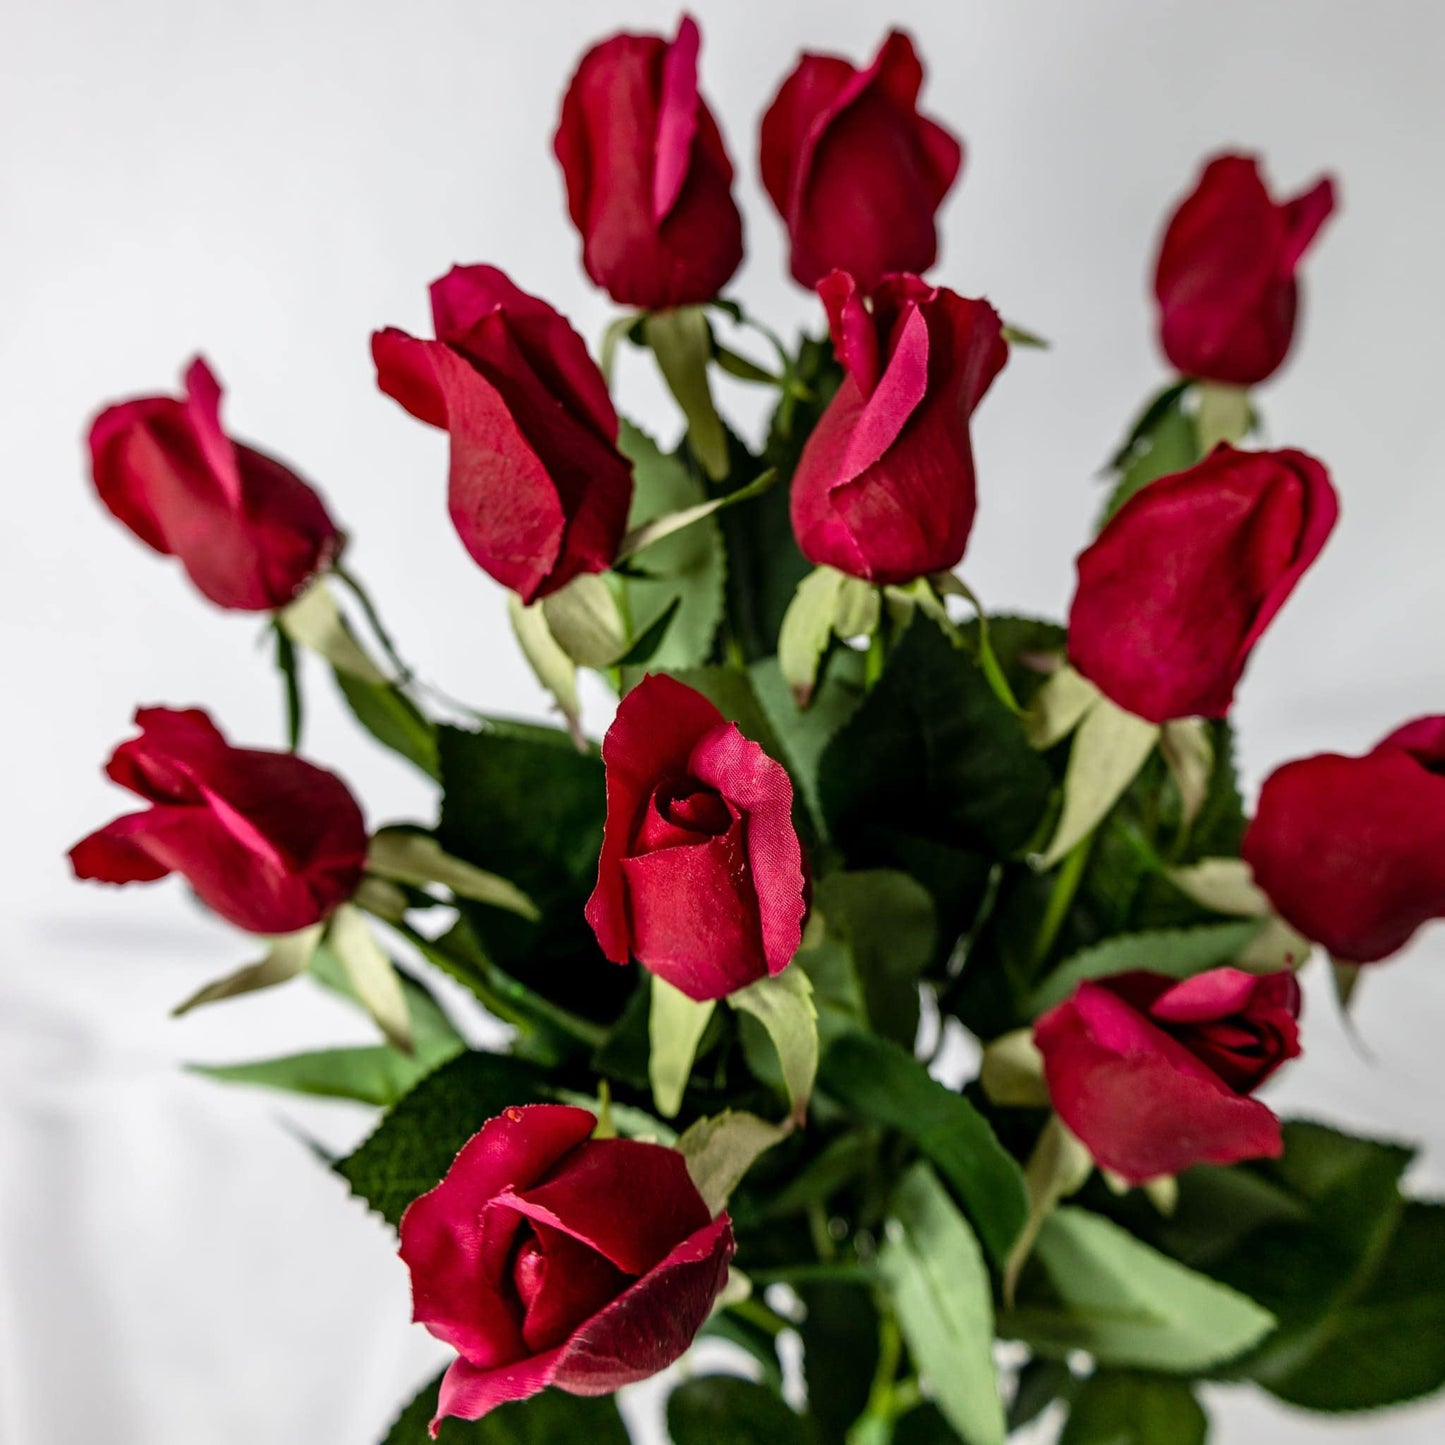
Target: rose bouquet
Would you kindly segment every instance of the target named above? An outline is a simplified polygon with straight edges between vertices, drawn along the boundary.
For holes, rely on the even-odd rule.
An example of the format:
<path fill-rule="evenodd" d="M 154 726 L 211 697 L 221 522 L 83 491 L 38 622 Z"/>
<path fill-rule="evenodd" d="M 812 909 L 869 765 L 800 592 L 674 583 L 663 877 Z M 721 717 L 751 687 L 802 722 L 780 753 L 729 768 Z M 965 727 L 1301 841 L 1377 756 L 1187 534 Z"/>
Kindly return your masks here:
<path fill-rule="evenodd" d="M 418 1320 L 455 1356 L 392 1424 L 386 1441 L 626 1441 L 614 1392 L 672 1366 L 700 1335 L 731 1342 L 735 1373 L 680 1372 L 665 1407 L 674 1444 L 995 1445 L 1051 1408 L 1067 1445 L 1187 1445 L 1206 1436 L 1199 1381 L 1246 1380 L 1305 1410 L 1367 1410 L 1445 1384 L 1445 1208 L 1401 1193 L 1408 1149 L 1277 1117 L 1257 1091 L 1302 1049 L 1300 966 L 1319 948 L 1341 999 L 1445 908 L 1445 717 L 1405 721 L 1364 757 L 1312 756 L 1279 768 L 1248 818 L 1233 775 L 1230 707 L 1256 642 L 1322 553 L 1338 515 L 1327 467 L 1300 449 L 1262 446 L 1251 389 L 1281 367 L 1294 336 L 1302 261 L 1335 204 L 1330 180 L 1281 203 L 1248 155 L 1214 158 L 1166 224 L 1155 273 L 1161 346 L 1177 377 L 1148 403 L 1115 459 L 1065 624 L 989 612 L 959 577 L 978 500 L 968 423 L 1016 349 L 1042 344 L 988 304 L 933 282 L 937 211 L 963 165 L 960 141 L 918 107 L 923 70 L 907 36 L 891 33 L 869 65 L 809 53 L 783 82 L 761 123 L 761 174 L 825 328 L 790 345 L 722 294 L 744 254 L 730 155 L 699 88 L 699 29 L 685 18 L 675 38 L 618 34 L 588 51 L 566 91 L 554 143 L 587 274 L 624 308 L 595 357 L 563 316 L 494 266 L 460 265 L 431 286 L 432 337 L 379 329 L 372 341 L 378 389 L 449 438 L 448 512 L 462 546 L 504 588 L 518 644 L 557 706 L 556 727 L 474 713 L 414 675 L 346 561 L 345 536 L 314 489 L 288 466 L 228 435 L 216 376 L 197 359 L 183 393 L 110 406 L 89 434 L 94 482 L 106 507 L 220 607 L 264 615 L 285 694 L 286 749 L 236 746 L 203 711 L 145 707 L 106 771 L 145 803 L 75 845 L 77 875 L 119 885 L 181 874 L 204 905 L 259 940 L 256 961 L 199 989 L 178 1012 L 305 976 L 373 1017 L 379 1041 L 210 1070 L 219 1077 L 384 1109 L 368 1139 L 332 1167 L 396 1233 Z M 370 829 L 349 786 L 301 753 L 306 654 L 323 660 L 358 724 L 437 785 L 436 818 Z M 618 416 L 608 378 L 620 346 L 651 353 L 686 425 L 667 443 Z M 714 405 L 719 369 L 771 396 L 766 435 L 744 437 Z M 582 729 L 578 669 L 594 671 L 620 699 L 599 748 Z M 469 1048 L 459 998 L 506 1027 L 505 1048 Z"/>

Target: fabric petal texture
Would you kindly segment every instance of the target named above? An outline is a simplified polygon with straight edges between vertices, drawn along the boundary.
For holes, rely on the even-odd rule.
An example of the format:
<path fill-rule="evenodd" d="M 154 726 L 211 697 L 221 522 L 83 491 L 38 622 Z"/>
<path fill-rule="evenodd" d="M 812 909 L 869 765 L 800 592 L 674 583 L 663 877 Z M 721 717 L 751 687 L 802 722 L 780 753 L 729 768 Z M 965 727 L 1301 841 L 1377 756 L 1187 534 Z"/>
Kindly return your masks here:
<path fill-rule="evenodd" d="M 1179 982 L 1158 974 L 1132 973 L 1081 984 L 1073 996 L 1041 1017 L 1033 1028 L 1052 1102 L 1063 1123 L 1084 1143 L 1099 1164 L 1134 1184 L 1177 1173 L 1200 1163 L 1226 1164 L 1253 1157 L 1277 1157 L 1283 1148 L 1279 1122 L 1266 1106 L 1248 1095 L 1299 1049 L 1296 1025 L 1301 994 L 1291 973 L 1256 976 L 1225 967 Z"/>
<path fill-rule="evenodd" d="M 78 843 L 69 854 L 76 876 L 117 884 L 156 880 L 174 872 L 184 876 L 205 905 L 244 930 L 269 936 L 293 932 L 323 920 L 355 892 L 364 871 L 368 839 L 362 813 L 346 786 L 334 775 L 294 755 L 231 747 L 202 712 L 147 708 L 136 713 L 140 736 L 119 746 L 106 769 L 111 777 L 152 804 L 149 810 L 121 818 Z"/>
<path fill-rule="evenodd" d="M 390 327 L 375 334 L 371 343 L 379 388 L 420 420 L 448 431 L 450 439 L 448 506 L 451 520 L 468 553 L 488 574 L 528 603 L 563 587 L 576 576 L 610 568 L 625 530 L 632 493 L 631 465 L 616 447 L 619 425 L 602 376 L 575 330 L 545 302 L 524 292 L 495 267 L 457 267 L 430 288 L 437 340 L 422 340 Z"/>
<path fill-rule="evenodd" d="M 1190 470 L 1154 481 L 1128 501 L 1078 559 L 1078 583 L 1069 618 L 1069 656 L 1074 666 L 1124 709 L 1155 723 L 1191 716 L 1225 717 L 1255 644 L 1318 555 L 1338 518 L 1338 500 L 1322 464 L 1298 451 L 1245 453 L 1223 445 Z"/>
<path fill-rule="evenodd" d="M 615 963 L 638 962 L 696 1000 L 718 999 L 786 967 L 799 947 L 806 908 L 802 850 L 792 820 L 793 790 L 785 769 L 729 723 L 703 695 L 670 677 L 651 674 L 624 697 L 602 747 L 607 776 L 607 813 L 596 887 L 585 911 L 604 954 Z"/>
<path fill-rule="evenodd" d="M 1296 269 L 1336 204 L 1333 181 L 1324 177 L 1299 197 L 1282 204 L 1270 198 L 1254 156 L 1225 154 L 1208 161 L 1194 191 L 1181 203 L 1164 232 L 1155 274 L 1161 345 L 1170 362 L 1187 376 L 1247 387 L 1267 379 L 1285 361 L 1294 335 L 1299 293 Z"/>
<path fill-rule="evenodd" d="M 791 516 L 799 547 L 808 559 L 879 585 L 902 583 L 956 566 L 964 555 L 977 507 L 974 461 L 968 419 L 1008 357 L 1000 319 L 991 306 L 905 276 L 887 278 L 864 310 L 856 281 L 834 274 L 819 288 L 829 311 L 835 346 L 849 373 L 805 445 L 791 487 Z"/>
<path fill-rule="evenodd" d="M 1397 953 L 1425 923 L 1445 914 L 1445 720 L 1435 715 L 1405 724 L 1362 757 L 1324 754 L 1287 763 L 1266 779 L 1240 852 L 1257 882 L 1285 921 L 1345 963 L 1374 963 Z"/>
<path fill-rule="evenodd" d="M 814 288 L 833 270 L 847 271 L 870 294 L 889 273 L 927 271 L 938 257 L 936 213 L 960 172 L 964 152 L 956 137 L 916 109 L 924 72 L 908 35 L 893 30 L 870 65 L 861 70 L 834 56 L 805 54 L 779 90 L 762 121 L 761 166 L 764 185 L 789 230 L 792 275 L 802 286 Z"/>
<path fill-rule="evenodd" d="M 597 1120 L 586 1110 L 556 1105 L 527 1105 L 507 1110 L 487 1123 L 462 1150 L 440 1184 L 411 1204 L 402 1219 L 400 1253 L 411 1274 L 415 1319 L 459 1353 L 443 1379 L 431 1433 L 449 1416 L 477 1420 L 501 1403 L 527 1398 L 550 1385 L 579 1394 L 605 1394 L 663 1369 L 682 1354 L 702 1326 L 724 1284 L 735 1244 L 727 1215 L 712 1218 L 677 1152 L 659 1145 L 615 1138 L 590 1139 Z"/>
<path fill-rule="evenodd" d="M 697 72 L 700 35 L 695 21 L 685 16 L 673 41 L 650 35 L 619 34 L 598 44 L 586 53 L 566 92 L 553 148 L 565 177 L 569 214 L 583 241 L 583 263 L 589 277 L 620 304 L 655 311 L 710 300 L 728 283 L 743 258 L 742 219 L 731 193 L 733 170 L 718 127 L 698 88 Z"/>
<path fill-rule="evenodd" d="M 205 362 L 198 358 L 187 369 L 185 398 L 153 397 L 112 405 L 95 418 L 89 437 L 93 480 L 102 501 L 119 520 L 156 552 L 177 557 L 194 585 L 210 602 L 230 610 L 268 611 L 286 607 L 339 552 L 343 540 L 317 493 L 283 464 L 254 449 L 233 442 L 220 426 L 221 387 Z"/>

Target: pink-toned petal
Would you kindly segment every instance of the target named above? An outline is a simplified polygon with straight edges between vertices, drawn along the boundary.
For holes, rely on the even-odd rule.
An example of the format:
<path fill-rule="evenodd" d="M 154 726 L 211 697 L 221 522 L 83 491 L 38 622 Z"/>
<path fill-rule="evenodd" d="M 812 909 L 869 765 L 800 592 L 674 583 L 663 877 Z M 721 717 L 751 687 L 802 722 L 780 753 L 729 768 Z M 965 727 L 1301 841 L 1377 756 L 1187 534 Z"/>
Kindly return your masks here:
<path fill-rule="evenodd" d="M 184 403 L 168 397 L 156 397 L 121 403 L 101 411 L 91 426 L 89 444 L 93 480 L 102 503 L 145 544 L 165 556 L 171 553 L 164 524 L 145 485 L 143 475 L 133 463 L 133 443 L 136 435 L 155 425 L 172 428 L 184 424 Z"/>
<path fill-rule="evenodd" d="M 1379 742 L 1374 750 L 1397 749 L 1407 752 L 1427 770 L 1438 773 L 1445 769 L 1445 716 L 1433 715 L 1415 719 L 1395 730 Z"/>
<path fill-rule="evenodd" d="M 748 863 L 769 974 L 777 975 L 791 960 L 799 947 L 806 906 L 802 851 L 792 820 L 793 788 L 786 769 L 767 754 L 757 742 L 744 738 L 733 723 L 704 735 L 693 749 L 689 767 L 694 776 L 718 790 L 745 815 Z"/>
<path fill-rule="evenodd" d="M 1292 276 L 1304 254 L 1313 243 L 1320 230 L 1336 208 L 1336 189 L 1332 178 L 1327 176 L 1317 181 L 1313 187 L 1286 203 L 1284 207 L 1286 242 L 1281 258 L 1281 270 L 1284 275 Z"/>
<path fill-rule="evenodd" d="M 439 1391 L 437 1409 L 428 1429 L 435 1439 L 445 1418 L 479 1420 L 499 1405 L 531 1397 L 554 1382 L 562 1351 L 558 1348 L 507 1365 L 484 1369 L 473 1366 L 461 1358 L 454 1361 L 445 1373 Z"/>
<path fill-rule="evenodd" d="M 510 1109 L 485 1124 L 461 1150 L 441 1182 L 409 1205 L 400 1223 L 400 1255 L 412 1275 L 413 1319 L 460 1353 L 478 1361 L 489 1360 L 500 1327 L 496 1316 L 502 1306 L 484 1268 L 487 1237 L 482 1218 L 487 1205 L 506 1189 L 532 1185 L 589 1136 L 597 1121 L 587 1110 L 557 1105 L 530 1105 Z M 508 1317 L 500 1325 L 516 1326 Z"/>
<path fill-rule="evenodd" d="M 688 175 L 693 142 L 698 126 L 699 99 L 697 74 L 700 37 L 698 26 L 691 16 L 683 16 L 676 39 L 668 47 L 664 58 L 655 147 L 652 195 L 652 219 L 659 227 L 677 204 Z"/>
<path fill-rule="evenodd" d="M 117 885 L 156 881 L 168 875 L 170 869 L 150 855 L 145 846 L 146 831 L 152 814 L 148 812 L 120 817 L 73 846 L 68 855 L 76 878 Z"/>
<path fill-rule="evenodd" d="M 725 1281 L 735 1247 L 729 1217 L 724 1213 L 678 1245 L 658 1266 L 580 1328 L 562 1348 L 552 1378 L 558 1387 L 579 1395 L 605 1394 L 659 1372 L 681 1356 L 704 1324 Z"/>
<path fill-rule="evenodd" d="M 530 1298 L 523 1299 L 526 1311 L 522 1331 L 525 1347 L 530 1351 L 549 1349 L 563 1342 L 578 1325 L 602 1309 L 633 1283 L 633 1278 L 620 1270 L 596 1249 L 567 1233 L 535 1220 L 530 1222 L 538 1244 L 538 1274 Z"/>
<path fill-rule="evenodd" d="M 447 428 L 448 417 L 446 397 L 438 381 L 433 358 L 445 349 L 441 343 L 417 339 L 396 328 L 387 328 L 373 334 L 371 346 L 379 389 L 400 404 L 417 419 L 440 429 Z"/>
<path fill-rule="evenodd" d="M 685 1160 L 676 1150 L 634 1140 L 610 1139 L 585 1141 L 567 1156 L 565 1166 L 544 1182 L 516 1191 L 500 1202 L 591 1246 L 626 1274 L 641 1276 L 660 1262 L 676 1242 L 687 1237 L 708 1223 L 710 1215 L 687 1172 Z"/>
<path fill-rule="evenodd" d="M 718 711 L 701 693 L 663 674 L 646 676 L 622 701 L 603 741 L 602 755 L 606 769 L 607 812 L 596 886 L 586 905 L 586 916 L 606 957 L 618 965 L 630 961 L 627 891 L 622 867 L 641 809 L 646 805 L 657 781 L 681 773 L 697 739 L 724 720 Z"/>
<path fill-rule="evenodd" d="M 223 494 L 237 510 L 242 506 L 241 479 L 232 442 L 223 430 L 220 419 L 221 387 L 204 359 L 197 356 L 186 371 L 187 409 L 193 435 L 210 471 Z"/>
<path fill-rule="evenodd" d="M 921 309 L 914 309 L 904 322 L 899 336 L 886 361 L 882 374 L 870 395 L 845 450 L 840 484 L 860 475 L 881 458 L 923 401 L 928 389 L 930 340 L 929 326 Z"/>
<path fill-rule="evenodd" d="M 864 398 L 870 397 L 878 382 L 880 366 L 878 329 L 864 302 L 853 277 L 842 271 L 833 271 L 819 283 L 816 289 L 828 317 L 830 332 L 836 354 Z"/>
<path fill-rule="evenodd" d="M 1221 967 L 1189 978 L 1169 988 L 1156 999 L 1149 1011 L 1154 1018 L 1171 1023 L 1190 1023 L 1221 1019 L 1245 1011 L 1253 998 L 1261 981 L 1258 976 L 1230 967 Z"/>

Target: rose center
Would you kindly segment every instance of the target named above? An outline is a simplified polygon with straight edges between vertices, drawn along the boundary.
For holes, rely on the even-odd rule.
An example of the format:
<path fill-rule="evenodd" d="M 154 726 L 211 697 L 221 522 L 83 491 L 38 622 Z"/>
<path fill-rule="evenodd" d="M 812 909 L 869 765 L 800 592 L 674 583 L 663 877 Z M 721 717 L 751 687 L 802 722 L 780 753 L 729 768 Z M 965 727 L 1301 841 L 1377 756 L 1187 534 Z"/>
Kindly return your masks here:
<path fill-rule="evenodd" d="M 733 815 L 725 799 L 716 791 L 687 776 L 665 780 L 654 790 L 637 832 L 635 850 L 642 852 L 683 845 L 695 845 L 726 834 L 733 824 Z"/>

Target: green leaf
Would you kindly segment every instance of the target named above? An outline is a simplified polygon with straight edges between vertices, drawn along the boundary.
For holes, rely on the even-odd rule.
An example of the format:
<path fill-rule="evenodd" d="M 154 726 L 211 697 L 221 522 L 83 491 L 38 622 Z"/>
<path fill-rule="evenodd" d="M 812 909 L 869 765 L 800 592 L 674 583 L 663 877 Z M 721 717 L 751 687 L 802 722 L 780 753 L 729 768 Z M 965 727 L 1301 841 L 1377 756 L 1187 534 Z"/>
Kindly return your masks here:
<path fill-rule="evenodd" d="M 431 1073 L 387 1113 L 367 1140 L 335 1167 L 354 1193 L 391 1224 L 397 1225 L 408 1204 L 441 1181 L 460 1149 L 486 1121 L 511 1107 L 537 1102 L 543 1098 L 544 1076 L 526 1063 L 505 1055 L 468 1051 Z"/>
<path fill-rule="evenodd" d="M 411 762 L 429 777 L 436 779 L 439 775 L 435 726 L 399 688 L 389 683 L 372 682 L 341 669 L 333 669 L 334 680 L 347 706 L 360 725 L 380 744 Z"/>
<path fill-rule="evenodd" d="M 397 971 L 408 1009 L 419 1054 L 434 1045 L 449 1045 L 449 1056 L 459 1050 L 451 1045 L 464 1046 L 463 1038 L 428 988 L 404 969 L 398 967 Z M 341 962 L 330 949 L 322 944 L 312 955 L 308 969 L 309 976 L 319 985 L 363 1011 L 365 1006 L 357 995 Z"/>
<path fill-rule="evenodd" d="M 815 897 L 827 924 L 828 934 L 844 943 L 852 955 L 853 972 L 860 984 L 868 1018 L 875 1032 L 911 1046 L 919 1021 L 918 979 L 934 954 L 937 931 L 935 910 L 929 892 L 909 875 L 890 869 L 829 874 L 817 886 Z"/>
<path fill-rule="evenodd" d="M 974 1234 L 927 1163 L 917 1163 L 906 1174 L 893 1196 L 886 1241 L 879 1257 L 881 1273 L 909 1351 L 945 1417 L 967 1445 L 1001 1445 L 1006 1435 L 993 1352 L 994 1324 L 992 1289 L 987 1265 Z"/>
<path fill-rule="evenodd" d="M 623 578 L 623 592 L 635 635 L 643 635 L 674 606 L 677 610 L 664 638 L 647 662 L 653 670 L 675 671 L 700 666 L 712 660 L 714 639 L 723 613 L 727 564 L 717 517 L 710 516 L 650 544 L 639 561 L 640 574 Z M 707 502 L 703 486 L 680 456 L 663 454 L 644 432 L 624 420 L 618 444 L 634 465 L 634 493 L 627 526 L 635 530 Z"/>
<path fill-rule="evenodd" d="M 303 727 L 303 700 L 295 645 L 284 629 L 273 619 L 271 626 L 274 634 L 276 666 L 282 680 L 286 708 L 287 740 L 288 750 L 294 753 L 300 746 Z"/>
<path fill-rule="evenodd" d="M 899 1131 L 933 1162 L 963 1205 L 991 1256 L 1001 1264 L 1006 1258 L 1029 1212 L 1022 1171 L 998 1140 L 985 1118 L 966 1100 L 935 1081 L 912 1055 L 894 1043 L 860 1033 L 840 1038 L 825 1055 L 820 1074 L 820 1088 L 858 1114 Z"/>
<path fill-rule="evenodd" d="M 392 1047 L 381 1045 L 308 1051 L 270 1059 L 227 1065 L 187 1065 L 188 1071 L 222 1082 L 250 1085 L 316 1097 L 347 1099 L 371 1105 L 389 1106 L 397 1102 L 434 1068 L 463 1051 L 466 1045 L 459 1039 L 448 1045 L 434 1041 L 409 1056 Z"/>
<path fill-rule="evenodd" d="M 1066 665 L 1057 669 L 1038 687 L 1024 716 L 1024 725 L 1031 745 L 1040 751 L 1052 747 L 1070 734 L 1099 699 L 1100 693 L 1096 686 L 1070 666 Z"/>
<path fill-rule="evenodd" d="M 817 1072 L 819 1051 L 816 1010 L 812 997 L 811 981 L 802 969 L 788 966 L 779 974 L 762 979 L 728 996 L 728 1002 L 734 1009 L 754 1016 L 767 1032 L 777 1053 L 794 1120 L 803 1123 Z"/>
<path fill-rule="evenodd" d="M 748 1380 L 726 1375 L 709 1375 L 687 1381 L 674 1390 L 667 1400 L 667 1427 L 673 1445 L 809 1445 L 804 1423 L 774 1391 Z"/>
<path fill-rule="evenodd" d="M 172 1016 L 180 1016 L 199 1006 L 287 982 L 306 969 L 322 938 L 325 925 L 317 924 L 308 928 L 272 939 L 266 955 L 262 959 L 204 987 L 172 1009 Z"/>
<path fill-rule="evenodd" d="M 276 614 L 277 624 L 292 642 L 321 656 L 337 670 L 346 672 L 375 685 L 384 685 L 388 679 L 367 654 L 342 613 L 330 588 L 327 578 L 323 575 L 315 580 L 298 598 Z"/>
<path fill-rule="evenodd" d="M 1164 1256 L 1104 1217 L 1067 1205 L 1052 1212 L 1040 1231 L 1034 1254 L 1052 1288 L 1053 1302 L 1026 1302 L 1000 1322 L 1001 1336 L 1022 1339 L 1041 1354 L 1061 1355 L 1079 1348 L 1093 1355 L 1098 1363 L 1188 1374 L 1199 1373 L 1239 1355 L 1260 1342 L 1274 1324 L 1274 1316 L 1251 1299 Z"/>
<path fill-rule="evenodd" d="M 514 592 L 507 597 L 508 614 L 515 638 L 535 677 L 551 696 L 566 720 L 573 737 L 580 737 L 580 704 L 577 689 L 577 665 L 553 635 L 541 602 L 526 606 Z"/>
<path fill-rule="evenodd" d="M 366 917 L 353 904 L 344 904 L 333 915 L 326 929 L 326 944 L 339 961 L 358 1000 L 377 1024 L 391 1045 L 406 1053 L 413 1051 L 413 1033 L 407 1001 L 394 964 L 376 941 Z"/>
<path fill-rule="evenodd" d="M 831 654 L 808 708 L 800 709 L 775 657 L 753 663 L 749 670 L 755 694 L 778 741 L 777 751 L 768 751 L 786 765 L 818 829 L 826 835 L 826 824 L 818 788 L 819 766 L 828 744 L 854 714 L 865 696 L 863 657 L 849 649 L 837 649 Z"/>
<path fill-rule="evenodd" d="M 667 386 L 686 418 L 689 445 L 706 473 L 716 481 L 727 477 L 729 469 L 728 439 L 712 397 L 707 370 L 712 357 L 713 340 L 703 307 L 683 306 L 665 311 L 649 313 L 642 322 L 643 341 L 654 353 Z"/>
<path fill-rule="evenodd" d="M 1160 727 L 1130 713 L 1100 694 L 1084 713 L 1074 733 L 1063 788 L 1063 808 L 1052 839 L 1037 864 L 1042 868 L 1052 867 L 1092 832 L 1137 777 L 1159 740 Z"/>
<path fill-rule="evenodd" d="M 1445 1386 L 1445 1204 L 1409 1202 L 1384 1255 L 1366 1283 L 1328 1313 L 1308 1342 L 1308 1352 L 1278 1353 L 1267 1366 L 1252 1371 L 1256 1379 L 1279 1398 L 1305 1409 L 1332 1411 L 1363 1410 L 1404 1403 Z"/>
<path fill-rule="evenodd" d="M 437 884 L 446 887 L 457 896 L 511 912 L 535 922 L 539 916 L 537 908 L 516 886 L 504 878 L 448 855 L 431 835 L 414 829 L 397 827 L 379 830 L 371 839 L 367 859 L 368 871 L 401 883 L 417 885 Z"/>
<path fill-rule="evenodd" d="M 653 975 L 651 979 L 651 1004 L 649 1018 L 649 1076 L 656 1108 L 663 1119 L 671 1119 L 678 1113 L 690 1076 L 697 1048 L 715 1009 L 714 1001 L 697 1002 L 660 977 Z"/>
<path fill-rule="evenodd" d="M 736 490 L 659 517 L 628 532 L 620 544 L 617 555 L 618 562 L 629 559 L 660 541 L 701 521 L 728 507 L 754 499 L 769 490 L 777 481 L 777 470 L 769 469 Z"/>
<path fill-rule="evenodd" d="M 1186 1382 L 1164 1376 L 1101 1370 L 1080 1385 L 1058 1445 L 1204 1445 L 1208 1431 L 1208 1419 Z"/>
<path fill-rule="evenodd" d="M 1094 1169 L 1094 1162 L 1088 1150 L 1068 1129 L 1056 1114 L 1050 1114 L 1025 1168 L 1025 1180 L 1029 1203 L 1029 1217 L 1004 1268 L 1003 1297 L 1007 1306 L 1013 1306 L 1018 1278 L 1048 1217 L 1063 1199 L 1078 1192 Z"/>
<path fill-rule="evenodd" d="M 1221 441 L 1238 446 L 1256 425 L 1247 387 L 1202 381 L 1196 385 L 1195 429 L 1199 457 L 1206 457 Z"/>
<path fill-rule="evenodd" d="M 783 618 L 778 637 L 777 664 L 799 707 L 805 708 L 811 699 L 821 663 L 831 641 L 840 599 L 846 578 L 844 574 L 832 568 L 819 566 L 802 579 Z"/>
<path fill-rule="evenodd" d="M 1208 924 L 1188 929 L 1147 931 L 1117 936 L 1066 959 L 1035 991 L 1030 1001 L 1030 1013 L 1036 1016 L 1071 996 L 1081 982 L 1136 970 L 1146 970 L 1182 979 L 1237 960 L 1260 929 L 1260 920 L 1248 919 L 1238 922 Z"/>
<path fill-rule="evenodd" d="M 627 624 L 613 590 L 602 575 L 583 572 L 557 591 L 550 593 L 538 603 L 549 632 L 564 654 L 578 665 L 600 670 L 612 665 L 627 651 L 630 640 Z"/>
<path fill-rule="evenodd" d="M 630 1439 L 613 1396 L 581 1397 L 550 1388 L 526 1400 L 501 1405 L 474 1423 L 449 1417 L 441 1426 L 438 1445 L 578 1445 L 629 1445 Z M 441 1379 L 440 1375 L 421 1390 L 395 1422 L 381 1445 L 433 1445 L 427 1429 L 435 1409 Z"/>
<path fill-rule="evenodd" d="M 1151 403 L 1124 449 L 1114 461 L 1119 476 L 1100 523 L 1101 528 L 1139 491 L 1157 478 L 1192 467 L 1201 456 L 1194 420 L 1185 409 L 1190 383 L 1185 382 L 1170 388 Z"/>
<path fill-rule="evenodd" d="M 697 1121 L 678 1140 L 677 1147 L 684 1157 L 694 1184 L 714 1216 L 726 1207 L 729 1197 L 758 1157 L 791 1133 L 791 1123 L 776 1125 L 747 1112 L 727 1110 L 718 1115 Z"/>
<path fill-rule="evenodd" d="M 1056 1399 L 1071 1400 L 1078 1384 L 1066 1362 L 1035 1356 L 1026 1362 L 1018 1372 L 1016 1388 L 1008 1410 L 1006 1423 L 1010 1433 L 1020 1430 L 1040 1416 Z"/>
<path fill-rule="evenodd" d="M 834 836 L 845 844 L 887 852 L 884 840 L 894 834 L 912 834 L 1009 856 L 1024 846 L 1035 831 L 1051 790 L 1048 769 L 1029 746 L 1019 720 L 996 698 L 980 671 L 925 618 L 916 619 L 890 653 L 881 679 L 827 747 L 819 767 L 819 794 Z"/>
<path fill-rule="evenodd" d="M 865 1408 L 878 1362 L 879 1323 L 872 1289 L 859 1284 L 833 1281 L 817 1281 L 794 1286 L 807 1312 L 798 1329 L 803 1345 L 803 1368 L 810 1416 L 820 1445 L 844 1445 L 850 1427 Z"/>
<path fill-rule="evenodd" d="M 607 963 L 584 916 L 585 903 L 594 886 L 605 811 L 605 772 L 596 753 L 579 753 L 564 732 L 510 725 L 471 732 L 445 726 L 438 731 L 443 793 L 437 840 L 448 854 L 513 881 L 537 907 L 541 917 L 535 922 L 481 904 L 463 903 L 464 914 L 482 949 L 497 967 L 548 1000 L 590 1019 L 614 1020 L 634 987 L 634 971 Z"/>

